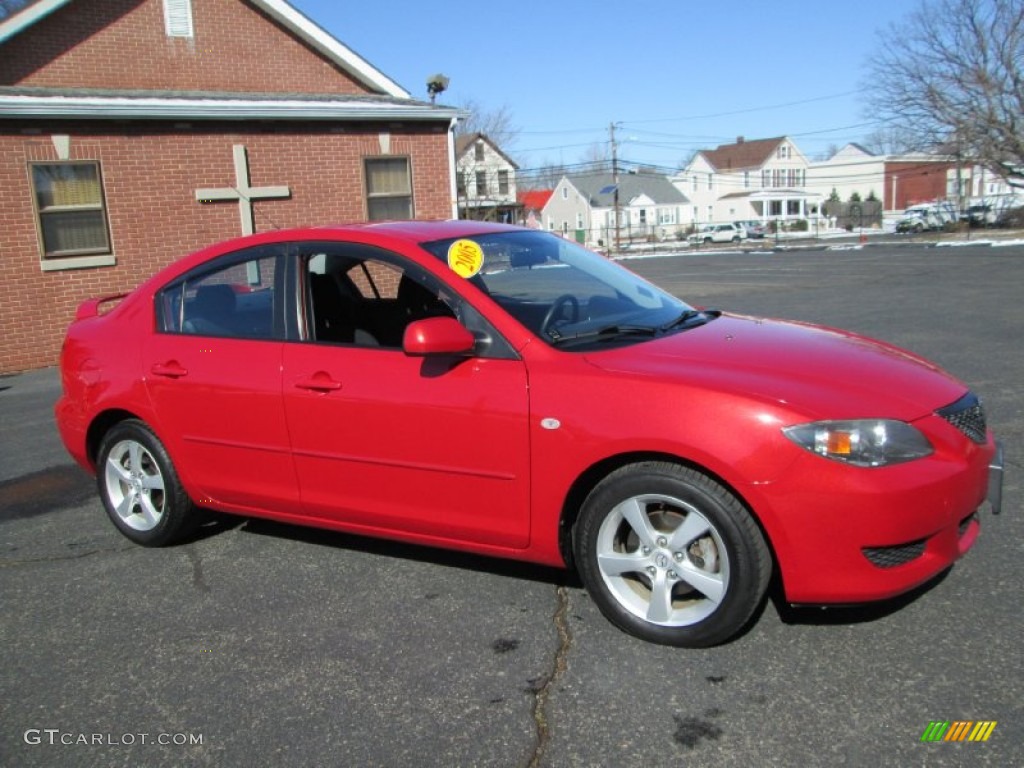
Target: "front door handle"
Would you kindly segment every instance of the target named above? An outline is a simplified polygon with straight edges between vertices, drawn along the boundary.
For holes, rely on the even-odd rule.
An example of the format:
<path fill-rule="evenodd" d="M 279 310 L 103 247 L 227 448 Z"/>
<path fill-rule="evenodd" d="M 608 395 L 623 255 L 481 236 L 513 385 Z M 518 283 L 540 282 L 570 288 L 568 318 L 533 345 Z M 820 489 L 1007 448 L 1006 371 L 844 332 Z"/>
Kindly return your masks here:
<path fill-rule="evenodd" d="M 293 385 L 297 388 L 319 392 L 326 392 L 338 390 L 342 388 L 342 384 L 330 377 L 330 375 L 321 371 L 307 378 L 297 380 Z"/>
<path fill-rule="evenodd" d="M 188 371 L 176 361 L 172 360 L 161 364 L 154 364 L 151 369 L 153 375 L 176 379 L 187 375 Z"/>

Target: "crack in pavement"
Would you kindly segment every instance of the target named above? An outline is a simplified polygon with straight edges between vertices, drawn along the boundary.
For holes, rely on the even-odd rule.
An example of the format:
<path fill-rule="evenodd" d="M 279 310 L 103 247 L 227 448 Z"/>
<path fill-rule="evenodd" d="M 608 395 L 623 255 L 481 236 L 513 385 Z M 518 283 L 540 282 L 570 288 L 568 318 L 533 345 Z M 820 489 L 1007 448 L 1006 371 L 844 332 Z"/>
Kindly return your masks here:
<path fill-rule="evenodd" d="M 572 643 L 572 638 L 567 622 L 568 606 L 568 590 L 564 585 L 558 587 L 556 592 L 557 604 L 553 619 L 559 638 L 559 644 L 554 657 L 551 670 L 545 675 L 537 680 L 533 687 L 535 697 L 532 713 L 536 728 L 537 739 L 532 755 L 527 764 L 528 768 L 539 768 L 550 739 L 550 728 L 547 718 L 547 707 L 552 689 L 555 683 L 567 669 L 567 655 Z"/>
<path fill-rule="evenodd" d="M 6 558 L 0 559 L 0 568 L 11 567 L 39 563 L 69 561 L 88 557 L 99 554 L 116 554 L 138 548 L 133 544 L 125 546 L 117 547 L 101 548 L 70 554 L 42 556 L 31 558 Z"/>

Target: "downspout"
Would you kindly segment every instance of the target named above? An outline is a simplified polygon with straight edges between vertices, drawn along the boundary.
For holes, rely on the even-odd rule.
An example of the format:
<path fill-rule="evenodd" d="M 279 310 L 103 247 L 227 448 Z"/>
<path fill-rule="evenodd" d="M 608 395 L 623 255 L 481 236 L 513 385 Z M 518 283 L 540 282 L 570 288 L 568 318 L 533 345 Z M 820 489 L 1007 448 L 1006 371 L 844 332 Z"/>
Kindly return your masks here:
<path fill-rule="evenodd" d="M 455 128 L 458 121 L 458 117 L 452 117 L 448 129 L 448 149 L 449 169 L 450 185 L 451 215 L 452 220 L 458 219 L 458 193 L 456 173 L 457 173 L 455 151 Z"/>

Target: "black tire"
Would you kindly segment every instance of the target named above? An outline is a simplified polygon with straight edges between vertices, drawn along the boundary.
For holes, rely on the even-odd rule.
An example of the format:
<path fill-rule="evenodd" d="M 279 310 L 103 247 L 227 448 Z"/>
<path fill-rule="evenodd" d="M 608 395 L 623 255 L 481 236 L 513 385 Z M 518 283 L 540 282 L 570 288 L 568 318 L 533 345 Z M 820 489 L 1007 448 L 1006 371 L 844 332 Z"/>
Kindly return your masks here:
<path fill-rule="evenodd" d="M 200 521 L 196 508 L 184 490 L 163 444 L 146 424 L 136 419 L 121 421 L 108 431 L 101 442 L 97 458 L 97 484 L 101 499 L 111 520 L 122 534 L 137 544 L 153 547 L 165 546 L 180 540 L 193 531 Z"/>
<path fill-rule="evenodd" d="M 763 601 L 771 574 L 771 555 L 758 525 L 737 498 L 721 485 L 698 471 L 667 462 L 647 462 L 621 467 L 598 484 L 585 500 L 573 531 L 573 551 L 578 570 L 594 602 L 610 621 L 630 634 L 651 642 L 682 647 L 706 647 L 721 643 L 739 633 Z"/>

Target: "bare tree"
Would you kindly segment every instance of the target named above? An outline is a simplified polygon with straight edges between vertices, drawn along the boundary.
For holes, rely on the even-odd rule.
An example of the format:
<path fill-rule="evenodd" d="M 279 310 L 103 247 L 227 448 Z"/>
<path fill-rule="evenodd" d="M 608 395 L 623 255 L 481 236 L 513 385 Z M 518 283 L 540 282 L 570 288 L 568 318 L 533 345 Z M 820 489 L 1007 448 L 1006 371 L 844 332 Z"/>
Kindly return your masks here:
<path fill-rule="evenodd" d="M 584 168 L 588 170 L 598 171 L 611 169 L 612 161 L 611 145 L 607 142 L 592 143 L 580 156 L 580 165 Z"/>
<path fill-rule="evenodd" d="M 536 168 L 517 175 L 517 183 L 523 190 L 544 189 L 553 189 L 563 176 L 567 174 L 568 170 L 564 164 L 545 160 L 543 164 Z"/>
<path fill-rule="evenodd" d="M 507 147 L 517 138 L 520 128 L 515 125 L 511 110 L 506 104 L 494 109 L 487 109 L 478 101 L 474 99 L 468 99 L 458 106 L 469 113 L 469 117 L 459 122 L 456 128 L 457 135 L 466 135 L 474 133 L 480 133 L 485 135 L 496 145 L 507 151 Z"/>
<path fill-rule="evenodd" d="M 923 150 L 929 148 L 920 144 L 920 136 L 900 126 L 888 124 L 873 131 L 863 138 L 862 143 L 865 149 L 878 155 L 899 155 L 909 152 Z"/>
<path fill-rule="evenodd" d="M 882 33 L 878 51 L 870 66 L 869 103 L 875 115 L 917 136 L 933 147 L 949 146 L 951 152 L 994 169 L 1015 186 L 1024 186 L 1024 0 L 926 0 L 901 22 Z"/>

